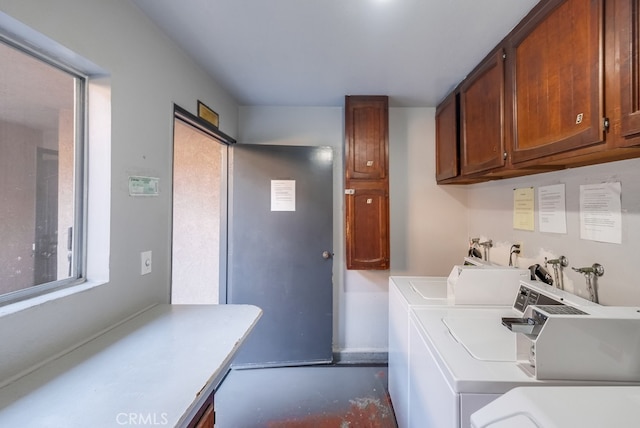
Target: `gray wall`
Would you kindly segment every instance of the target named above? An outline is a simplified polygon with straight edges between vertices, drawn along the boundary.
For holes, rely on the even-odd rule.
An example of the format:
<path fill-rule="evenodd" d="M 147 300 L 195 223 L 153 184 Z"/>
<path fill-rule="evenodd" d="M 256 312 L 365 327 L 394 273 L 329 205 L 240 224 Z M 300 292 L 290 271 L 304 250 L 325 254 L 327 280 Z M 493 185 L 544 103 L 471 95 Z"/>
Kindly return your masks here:
<path fill-rule="evenodd" d="M 615 162 L 469 186 L 468 206 L 469 212 L 469 235 L 491 238 L 499 245 L 491 251 L 492 260 L 502 264 L 508 264 L 508 246 L 515 242 L 524 242 L 521 266 L 526 267 L 534 263 L 544 263 L 544 257 L 567 256 L 570 266 L 577 267 L 591 266 L 595 262 L 602 264 L 606 270 L 604 276 L 598 279 L 600 302 L 607 305 L 640 305 L 640 291 L 634 267 L 637 262 L 640 248 L 640 159 Z M 622 244 L 614 244 L 580 239 L 579 196 L 580 185 L 597 184 L 603 182 L 621 182 L 622 226 Z M 537 189 L 541 186 L 565 183 L 567 234 L 539 233 Z M 535 231 L 531 232 L 513 229 L 513 189 L 532 186 L 536 189 L 535 213 Z M 585 277 L 572 271 L 570 267 L 565 269 L 565 288 L 587 298 Z"/>
<path fill-rule="evenodd" d="M 0 361 L 0 379 L 6 379 L 156 302 L 168 302 L 169 282 L 173 102 L 194 112 L 198 98 L 219 112 L 221 129 L 244 143 L 326 145 L 334 147 L 337 156 L 334 177 L 335 306 L 334 347 L 337 351 L 374 352 L 387 350 L 387 284 L 389 274 L 414 275 L 446 275 L 466 251 L 469 236 L 491 237 L 498 244 L 492 253 L 492 259 L 506 263 L 506 249 L 512 241 L 525 242 L 523 262 L 539 261 L 542 254 L 565 254 L 573 266 L 602 262 L 607 272 L 600 282 L 601 300 L 607 304 L 640 304 L 640 292 L 632 276 L 640 230 L 638 186 L 640 160 L 635 160 L 469 186 L 436 186 L 434 178 L 434 108 L 390 108 L 390 173 L 391 183 L 392 263 L 390 272 L 346 271 L 343 264 L 343 188 L 342 184 L 343 108 L 306 108 L 242 107 L 239 114 L 237 103 L 199 68 L 128 1 L 59 0 L 44 2 L 0 0 L 0 10 L 101 66 L 111 75 L 103 81 L 102 93 L 110 103 L 110 125 L 101 133 L 104 143 L 91 149 L 98 166 L 107 165 L 100 193 L 95 193 L 91 203 L 105 208 L 104 220 L 88 225 L 101 242 L 89 242 L 97 259 L 89 262 L 96 281 L 105 284 L 21 310 L 0 308 L 0 341 L 3 345 L 3 357 Z M 622 181 L 623 245 L 605 244 L 580 240 L 577 227 L 578 185 L 610 180 Z M 568 234 L 562 236 L 512 230 L 512 188 L 560 183 L 567 185 Z M 135 199 L 128 196 L 127 177 L 136 174 L 160 177 L 160 197 Z M 140 251 L 153 250 L 153 274 L 140 276 Z M 579 291 L 583 278 L 568 272 L 569 285 Z"/>
<path fill-rule="evenodd" d="M 89 279 L 105 284 L 29 307 L 21 305 L 0 308 L 2 355 L 0 362 L 0 377 L 3 381 L 33 365 L 64 351 L 78 342 L 154 303 L 167 302 L 169 297 L 172 134 L 174 102 L 195 113 L 198 99 L 219 112 L 221 129 L 232 136 L 237 134 L 237 103 L 213 81 L 148 20 L 137 8 L 127 1 L 55 0 L 44 2 L 29 2 L 21 0 L 0 0 L 0 10 L 106 70 L 110 77 L 101 80 L 102 107 L 107 117 L 96 126 L 104 126 L 94 140 L 89 154 L 95 164 L 90 185 L 99 191 L 92 193 L 91 203 L 97 212 L 90 220 L 90 246 L 95 259 L 90 261 Z M 160 196 L 155 198 L 131 198 L 128 194 L 128 175 L 148 175 L 160 178 Z M 153 273 L 140 277 L 140 251 L 153 250 Z M 95 174 L 104 164 L 107 171 Z"/>
<path fill-rule="evenodd" d="M 462 187 L 440 187 L 435 185 L 435 147 L 434 108 L 390 108 L 390 200 L 391 232 L 391 271 L 347 271 L 344 265 L 344 168 L 343 164 L 344 142 L 343 130 L 344 116 L 343 108 L 287 107 L 240 107 L 239 143 L 331 146 L 335 153 L 334 176 L 334 351 L 349 353 L 374 353 L 387 351 L 388 295 L 388 275 L 447 275 L 453 264 L 460 263 L 467 248 L 466 217 L 466 189 Z"/>

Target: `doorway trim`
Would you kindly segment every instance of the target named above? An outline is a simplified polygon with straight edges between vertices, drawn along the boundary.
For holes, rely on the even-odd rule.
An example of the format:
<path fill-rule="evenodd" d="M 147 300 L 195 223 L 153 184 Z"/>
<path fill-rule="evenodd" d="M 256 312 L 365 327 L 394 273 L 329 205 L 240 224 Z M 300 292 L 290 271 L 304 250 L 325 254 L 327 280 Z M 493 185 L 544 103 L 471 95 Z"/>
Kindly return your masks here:
<path fill-rule="evenodd" d="M 214 139 L 223 145 L 228 147 L 236 143 L 236 140 L 209 123 L 176 104 L 174 105 L 173 125 L 177 119 Z M 227 299 L 227 278 L 228 226 L 226 223 L 220 231 L 220 257 L 218 285 L 218 299 L 219 303 L 225 303 Z M 223 161 L 221 174 L 222 188 L 225 193 L 225 197 L 221 200 L 220 212 L 223 213 L 228 222 L 228 167 L 228 153 Z M 171 254 L 173 254 L 173 224 L 174 214 L 172 207 L 171 223 Z M 173 151 L 175 142 L 175 129 L 173 129 L 172 160 L 174 155 Z M 172 183 L 174 182 L 175 176 L 175 169 L 172 162 Z M 173 278 L 173 260 L 171 260 L 170 277 Z M 170 284 L 169 296 L 171 297 L 171 288 L 174 284 Z M 172 206 L 173 208 L 173 189 L 172 191 Z"/>
<path fill-rule="evenodd" d="M 236 140 L 223 132 L 208 122 L 196 116 L 187 110 L 174 103 L 174 118 L 178 118 L 192 126 L 220 141 L 222 144 L 231 145 L 236 143 Z"/>

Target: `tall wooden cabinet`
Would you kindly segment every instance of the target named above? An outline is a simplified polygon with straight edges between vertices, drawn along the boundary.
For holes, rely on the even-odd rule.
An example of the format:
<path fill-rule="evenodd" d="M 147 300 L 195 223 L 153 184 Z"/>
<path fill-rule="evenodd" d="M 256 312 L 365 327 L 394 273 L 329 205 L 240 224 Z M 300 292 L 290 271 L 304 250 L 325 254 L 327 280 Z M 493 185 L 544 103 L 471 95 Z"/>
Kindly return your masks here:
<path fill-rule="evenodd" d="M 346 96 L 345 101 L 345 214 L 346 260 L 347 269 L 376 270 L 385 270 L 389 268 L 390 258 L 389 225 L 388 135 L 388 96 Z"/>

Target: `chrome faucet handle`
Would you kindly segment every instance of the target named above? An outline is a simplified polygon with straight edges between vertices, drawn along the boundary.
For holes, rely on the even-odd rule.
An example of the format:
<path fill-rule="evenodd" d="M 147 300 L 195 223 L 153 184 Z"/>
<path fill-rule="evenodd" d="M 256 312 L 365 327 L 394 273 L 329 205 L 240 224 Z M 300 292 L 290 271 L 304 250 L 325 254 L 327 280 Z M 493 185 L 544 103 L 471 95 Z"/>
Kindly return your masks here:
<path fill-rule="evenodd" d="M 492 240 L 487 240 L 489 241 L 481 242 L 478 244 L 486 248 L 490 248 L 494 245 L 492 245 Z"/>
<path fill-rule="evenodd" d="M 590 296 L 590 300 L 596 303 L 599 303 L 598 290 L 596 283 L 596 278 L 601 277 L 604 273 L 604 267 L 598 263 L 594 263 L 591 267 L 587 267 L 579 268 L 572 267 L 573 270 L 577 272 L 582 273 L 585 277 L 587 288 Z"/>
<path fill-rule="evenodd" d="M 568 261 L 565 256 L 561 256 L 556 259 L 547 259 L 545 256 L 545 268 L 549 263 L 552 267 L 554 272 L 555 280 L 554 282 L 559 289 L 564 290 L 564 283 L 563 279 L 562 268 L 568 266 Z"/>
<path fill-rule="evenodd" d="M 478 244 L 483 247 L 484 259 L 485 261 L 489 261 L 489 253 L 488 249 L 492 247 L 492 240 L 487 240 L 489 241 L 482 242 Z"/>
<path fill-rule="evenodd" d="M 591 267 L 586 267 L 578 268 L 572 267 L 573 270 L 580 273 L 587 275 L 593 275 L 599 277 L 603 276 L 604 274 L 604 267 L 598 263 L 594 263 Z"/>
<path fill-rule="evenodd" d="M 556 259 L 547 259 L 545 256 L 545 266 L 548 264 L 555 265 L 553 266 L 558 265 L 562 267 L 567 267 L 568 265 L 568 260 L 565 256 L 561 256 Z"/>

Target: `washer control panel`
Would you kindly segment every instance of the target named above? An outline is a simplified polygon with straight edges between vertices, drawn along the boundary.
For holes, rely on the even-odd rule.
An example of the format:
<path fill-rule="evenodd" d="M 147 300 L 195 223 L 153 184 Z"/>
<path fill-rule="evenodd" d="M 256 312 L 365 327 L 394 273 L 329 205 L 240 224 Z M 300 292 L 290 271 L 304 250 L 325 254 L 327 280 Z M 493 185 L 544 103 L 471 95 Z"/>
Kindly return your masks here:
<path fill-rule="evenodd" d="M 541 293 L 538 291 L 530 288 L 525 285 L 521 284 L 518 291 L 513 307 L 516 310 L 523 313 L 529 305 L 565 305 L 560 301 Z"/>

